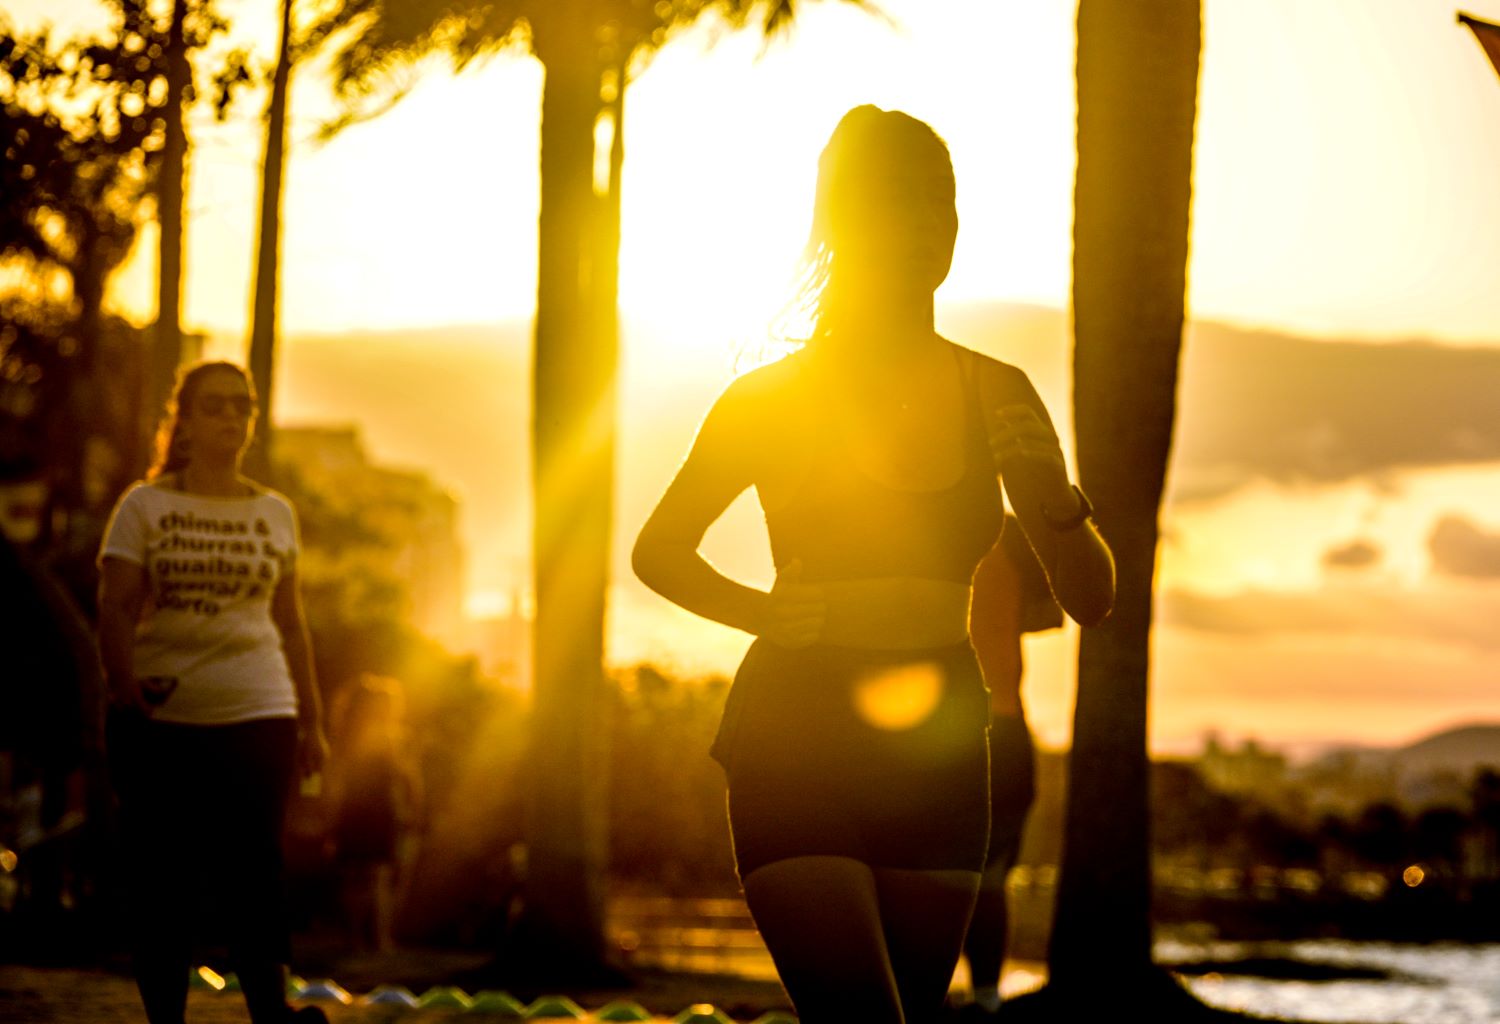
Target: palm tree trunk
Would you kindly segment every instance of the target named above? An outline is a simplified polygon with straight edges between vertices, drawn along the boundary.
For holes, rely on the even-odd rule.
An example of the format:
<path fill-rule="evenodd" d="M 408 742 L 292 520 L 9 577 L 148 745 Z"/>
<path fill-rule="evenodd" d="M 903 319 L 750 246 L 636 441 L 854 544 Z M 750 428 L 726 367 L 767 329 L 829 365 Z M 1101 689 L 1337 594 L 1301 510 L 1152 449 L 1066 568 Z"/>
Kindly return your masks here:
<path fill-rule="evenodd" d="M 180 319 L 183 267 L 184 203 L 188 143 L 185 124 L 185 103 L 192 76 L 185 25 L 188 14 L 188 0 L 174 0 L 166 46 L 166 101 L 162 113 L 165 137 L 157 174 L 156 195 L 160 233 L 157 308 L 147 410 L 150 417 L 159 414 L 169 396 L 181 357 L 182 339 Z"/>
<path fill-rule="evenodd" d="M 598 346 L 607 355 L 611 392 L 618 367 L 618 354 L 620 343 L 620 325 L 618 312 L 619 252 L 621 237 L 621 184 L 624 156 L 624 139 L 625 61 L 621 60 L 614 69 L 615 93 L 604 109 L 613 124 L 608 159 L 608 178 L 603 195 L 599 196 L 596 224 L 595 291 L 593 303 Z"/>
<path fill-rule="evenodd" d="M 604 688 L 603 641 L 612 506 L 615 344 L 602 336 L 595 315 L 598 209 L 593 190 L 594 128 L 599 109 L 599 75 L 587 19 L 558 17 L 550 34 L 537 33 L 538 53 L 547 69 L 542 108 L 538 292 L 533 375 L 534 574 L 536 595 L 534 631 L 534 693 L 527 828 L 529 860 L 521 944 L 537 966 L 582 975 L 603 965 L 604 871 L 607 857 L 602 769 Z"/>
<path fill-rule="evenodd" d="M 290 44 L 292 0 L 282 0 L 279 50 L 266 115 L 266 127 L 256 271 L 248 365 L 258 393 L 258 411 L 255 440 L 246 462 L 247 473 L 262 481 L 270 480 L 273 439 L 272 409 L 275 349 L 277 344 L 280 238 L 280 209 L 283 191 L 287 110 L 292 57 Z"/>
<path fill-rule="evenodd" d="M 1152 976 L 1146 723 L 1153 577 L 1160 505 L 1172 438 L 1178 359 L 1184 320 L 1193 145 L 1201 32 L 1200 0 L 1081 0 L 1077 22 L 1078 148 L 1073 289 L 1075 414 L 1080 478 L 1098 509 L 1097 521 L 1117 560 L 1119 583 L 1114 613 L 1102 626 L 1082 633 L 1062 872 L 1049 962 L 1054 983 L 1065 990 L 1108 992 L 1112 982 L 1140 981 Z"/>

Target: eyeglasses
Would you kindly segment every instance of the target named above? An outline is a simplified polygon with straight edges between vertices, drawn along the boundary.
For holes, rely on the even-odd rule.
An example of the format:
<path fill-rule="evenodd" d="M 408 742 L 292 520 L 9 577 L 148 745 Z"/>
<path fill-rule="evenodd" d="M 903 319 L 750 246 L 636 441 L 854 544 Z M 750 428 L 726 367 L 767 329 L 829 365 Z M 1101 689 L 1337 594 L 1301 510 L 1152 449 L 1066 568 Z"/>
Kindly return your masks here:
<path fill-rule="evenodd" d="M 210 395 L 202 395 L 196 402 L 199 413 L 209 416 L 219 416 L 227 409 L 231 410 L 236 416 L 245 417 L 250 416 L 253 406 L 251 398 L 247 395 Z"/>

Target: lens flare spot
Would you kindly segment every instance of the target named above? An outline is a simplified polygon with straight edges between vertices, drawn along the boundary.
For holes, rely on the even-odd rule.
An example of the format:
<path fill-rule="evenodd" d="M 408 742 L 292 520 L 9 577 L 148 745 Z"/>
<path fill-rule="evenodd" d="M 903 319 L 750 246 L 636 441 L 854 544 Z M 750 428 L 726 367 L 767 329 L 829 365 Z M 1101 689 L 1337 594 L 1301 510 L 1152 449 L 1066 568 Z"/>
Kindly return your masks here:
<path fill-rule="evenodd" d="M 1402 877 L 1403 881 L 1408 887 L 1415 888 L 1422 884 L 1426 877 L 1426 873 L 1422 866 L 1417 864 L 1414 864 L 1407 867 L 1403 873 Z"/>
<path fill-rule="evenodd" d="M 857 714 L 872 726 L 891 731 L 905 730 L 918 726 L 934 712 L 942 696 L 943 684 L 942 674 L 937 665 L 929 663 L 916 663 L 872 674 L 859 681 L 854 688 L 853 697 Z"/>

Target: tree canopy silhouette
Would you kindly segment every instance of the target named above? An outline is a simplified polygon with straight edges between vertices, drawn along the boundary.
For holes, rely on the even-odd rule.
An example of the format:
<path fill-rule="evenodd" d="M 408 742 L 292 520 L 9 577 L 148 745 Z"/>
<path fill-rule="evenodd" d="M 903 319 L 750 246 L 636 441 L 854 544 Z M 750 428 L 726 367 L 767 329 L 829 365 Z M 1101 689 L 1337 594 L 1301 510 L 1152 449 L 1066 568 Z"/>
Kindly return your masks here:
<path fill-rule="evenodd" d="M 7 292 L 0 353 L 7 365 L 0 461 L 27 459 L 44 464 L 55 484 L 53 506 L 67 515 L 84 511 L 83 460 L 90 441 L 108 446 L 116 480 L 139 454 L 139 374 L 128 342 L 121 341 L 115 362 L 107 362 L 104 302 L 108 278 L 122 264 L 150 210 L 146 204 L 165 144 L 165 128 L 160 116 L 166 34 L 142 3 L 117 4 L 112 25 L 101 35 L 56 41 L 48 32 L 25 34 L 0 30 L 0 135 L 6 143 L 0 167 L 0 259 L 26 283 Z M 113 498 L 111 487 L 93 503 Z"/>

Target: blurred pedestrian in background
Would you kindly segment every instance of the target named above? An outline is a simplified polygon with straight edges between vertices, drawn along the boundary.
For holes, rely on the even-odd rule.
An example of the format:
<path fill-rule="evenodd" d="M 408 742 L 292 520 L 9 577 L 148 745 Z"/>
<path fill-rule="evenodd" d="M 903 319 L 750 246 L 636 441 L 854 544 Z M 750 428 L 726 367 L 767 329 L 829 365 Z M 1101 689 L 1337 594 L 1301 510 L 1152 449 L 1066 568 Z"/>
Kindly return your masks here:
<path fill-rule="evenodd" d="M 366 674 L 357 682 L 342 705 L 334 738 L 336 754 L 330 774 L 330 793 L 334 806 L 332 837 L 340 880 L 344 916 L 354 949 L 386 952 L 394 948 L 393 920 L 404 867 L 410 863 L 419 803 L 419 777 L 405 752 L 404 695 L 398 680 Z"/>

